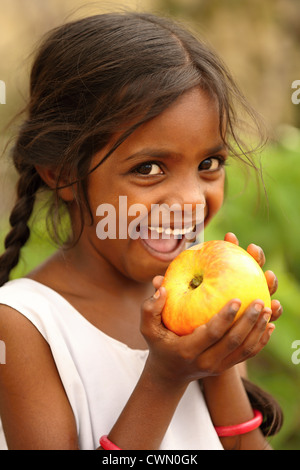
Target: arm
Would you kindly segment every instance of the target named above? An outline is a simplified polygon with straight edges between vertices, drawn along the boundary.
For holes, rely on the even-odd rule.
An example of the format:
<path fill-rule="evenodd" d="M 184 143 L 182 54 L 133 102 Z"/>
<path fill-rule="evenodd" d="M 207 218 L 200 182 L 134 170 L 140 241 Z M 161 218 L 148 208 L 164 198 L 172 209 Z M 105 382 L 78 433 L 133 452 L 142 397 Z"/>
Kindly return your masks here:
<path fill-rule="evenodd" d="M 238 370 L 237 366 L 216 377 L 210 377 L 203 380 L 204 392 L 206 400 L 213 422 L 217 426 L 222 426 L 243 423 L 253 418 L 253 411 Z M 251 432 L 235 437 L 226 437 L 220 438 L 224 449 L 231 450 L 272 450 L 259 428 Z"/>
<path fill-rule="evenodd" d="M 158 449 L 168 427 L 179 402 L 186 388 L 185 384 L 175 384 L 172 386 L 166 381 L 157 381 L 156 374 L 152 374 L 151 367 L 146 366 L 138 383 L 128 402 L 110 433 L 109 438 L 112 442 L 117 444 L 121 449 L 131 450 L 149 450 Z"/>
<path fill-rule="evenodd" d="M 11 308 L 1 304 L 0 309 L 0 336 L 6 346 L 6 364 L 0 366 L 0 413 L 8 446 L 12 450 L 39 450 L 64 449 L 69 450 L 78 449 L 76 424 L 73 413 L 59 377 L 49 346 L 42 336 L 30 321 Z"/>

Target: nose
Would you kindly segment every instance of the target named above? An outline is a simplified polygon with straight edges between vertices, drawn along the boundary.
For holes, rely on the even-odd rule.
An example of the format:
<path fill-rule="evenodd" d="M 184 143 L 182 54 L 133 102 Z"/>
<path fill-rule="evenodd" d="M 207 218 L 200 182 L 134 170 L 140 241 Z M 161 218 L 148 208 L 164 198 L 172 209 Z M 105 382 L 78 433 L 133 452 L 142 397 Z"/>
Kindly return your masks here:
<path fill-rule="evenodd" d="M 201 223 L 205 218 L 207 212 L 205 190 L 204 184 L 199 181 L 198 175 L 193 175 L 188 178 L 182 178 L 169 184 L 164 196 L 165 196 L 163 202 L 167 209 L 171 210 L 174 215 L 174 220 L 176 223 L 176 214 L 178 215 L 178 219 L 184 215 L 184 219 L 188 225 L 190 223 L 194 224 Z"/>
<path fill-rule="evenodd" d="M 197 205 L 201 205 L 205 206 L 206 204 L 205 188 L 203 183 L 199 181 L 199 175 L 193 175 L 188 178 L 183 177 L 173 181 L 168 186 L 164 202 L 169 205 L 177 204 L 183 208 L 185 204 L 191 206 L 195 209 Z"/>

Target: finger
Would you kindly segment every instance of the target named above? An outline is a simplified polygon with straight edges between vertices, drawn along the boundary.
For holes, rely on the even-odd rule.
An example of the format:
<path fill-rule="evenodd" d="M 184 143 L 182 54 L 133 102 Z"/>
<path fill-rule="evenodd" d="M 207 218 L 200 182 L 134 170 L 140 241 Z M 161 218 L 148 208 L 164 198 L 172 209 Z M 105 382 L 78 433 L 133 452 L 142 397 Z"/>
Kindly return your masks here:
<path fill-rule="evenodd" d="M 162 324 L 161 315 L 165 302 L 166 298 L 166 291 L 164 287 L 160 287 L 153 296 L 146 300 L 142 305 L 142 317 L 141 319 L 143 327 L 143 332 L 147 335 L 148 328 L 152 328 L 153 326 L 157 326 Z"/>
<path fill-rule="evenodd" d="M 218 346 L 220 350 L 219 356 L 224 358 L 231 355 L 235 352 L 235 356 L 238 356 L 242 346 L 244 342 L 249 335 L 254 333 L 255 337 L 255 331 L 257 331 L 259 318 L 263 311 L 267 310 L 270 319 L 272 313 L 271 309 L 264 309 L 264 303 L 260 300 L 256 300 L 250 304 L 241 317 L 237 320 L 224 337 Z"/>
<path fill-rule="evenodd" d="M 196 328 L 190 335 L 182 336 L 181 339 L 182 347 L 186 346 L 192 358 L 200 354 L 214 344 L 221 340 L 231 326 L 240 307 L 241 303 L 240 299 L 234 299 L 224 306 L 222 310 L 211 318 L 209 322 Z"/>
<path fill-rule="evenodd" d="M 271 306 L 272 314 L 271 321 L 275 321 L 279 319 L 283 312 L 283 308 L 279 300 L 273 299 L 271 302 Z"/>
<path fill-rule="evenodd" d="M 247 251 L 257 262 L 260 266 L 261 267 L 264 265 L 266 260 L 265 257 L 264 253 L 261 247 L 252 243 L 247 247 Z"/>
<path fill-rule="evenodd" d="M 232 360 L 234 364 L 238 362 L 244 361 L 256 354 L 258 349 L 262 347 L 261 340 L 266 331 L 268 323 L 270 320 L 272 313 L 271 309 L 265 307 L 260 314 L 252 329 L 250 329 L 249 333 L 244 338 L 241 344 L 234 352 L 231 356 L 231 360 Z"/>
<path fill-rule="evenodd" d="M 154 277 L 152 281 L 153 287 L 154 285 L 155 290 L 158 290 L 162 283 L 164 278 L 162 275 L 158 275 Z"/>
<path fill-rule="evenodd" d="M 224 238 L 224 240 L 230 242 L 234 244 L 239 245 L 239 243 L 238 239 L 234 233 L 230 232 L 226 233 L 226 234 Z"/>
<path fill-rule="evenodd" d="M 270 293 L 270 295 L 272 295 L 277 291 L 278 285 L 278 280 L 276 276 L 272 271 L 269 270 L 265 272 L 265 275 L 269 289 Z"/>
<path fill-rule="evenodd" d="M 275 330 L 275 326 L 273 323 L 269 323 L 265 329 L 258 342 L 255 347 L 251 350 L 250 348 L 249 350 L 249 354 L 242 360 L 246 360 L 250 359 L 260 353 L 262 350 L 268 343 L 274 330 Z"/>

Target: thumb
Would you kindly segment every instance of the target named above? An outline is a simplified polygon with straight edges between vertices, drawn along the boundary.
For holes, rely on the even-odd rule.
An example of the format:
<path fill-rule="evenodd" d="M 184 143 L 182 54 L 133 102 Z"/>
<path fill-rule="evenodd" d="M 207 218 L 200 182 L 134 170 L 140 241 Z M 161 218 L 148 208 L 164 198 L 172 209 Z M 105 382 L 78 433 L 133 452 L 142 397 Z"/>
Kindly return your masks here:
<path fill-rule="evenodd" d="M 159 288 L 161 285 L 164 279 L 165 278 L 161 275 L 157 275 L 153 278 L 152 283 L 155 289 L 159 289 Z"/>
<path fill-rule="evenodd" d="M 163 287 L 159 287 L 153 296 L 148 299 L 143 303 L 142 308 L 142 320 L 145 325 L 157 325 L 161 324 L 161 314 L 165 303 L 166 297 L 166 289 Z"/>

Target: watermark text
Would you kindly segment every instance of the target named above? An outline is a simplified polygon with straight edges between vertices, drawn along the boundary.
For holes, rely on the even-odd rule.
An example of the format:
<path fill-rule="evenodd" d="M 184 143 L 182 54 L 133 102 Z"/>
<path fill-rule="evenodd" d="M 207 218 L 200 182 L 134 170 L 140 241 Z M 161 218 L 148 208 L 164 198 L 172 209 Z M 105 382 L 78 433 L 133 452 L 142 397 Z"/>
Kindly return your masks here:
<path fill-rule="evenodd" d="M 291 357 L 292 363 L 296 365 L 300 364 L 300 340 L 296 340 L 291 344 L 292 349 L 295 349 Z"/>
<path fill-rule="evenodd" d="M 0 340 L 0 364 L 6 364 L 6 347 L 5 342 Z"/>
<path fill-rule="evenodd" d="M 6 104 L 6 85 L 4 81 L 0 80 L 0 104 Z"/>
<path fill-rule="evenodd" d="M 292 101 L 292 103 L 296 105 L 300 104 L 300 80 L 295 80 L 292 84 L 292 89 L 293 89 L 297 90 L 293 92 L 291 97 Z"/>
<path fill-rule="evenodd" d="M 119 200 L 117 206 L 107 203 L 100 204 L 96 210 L 96 216 L 101 218 L 96 227 L 96 233 L 98 238 L 102 240 L 109 239 L 130 239 L 135 240 L 139 238 L 157 240 L 167 240 L 172 238 L 179 239 L 185 237 L 186 240 L 193 241 L 196 237 L 203 236 L 204 217 L 204 204 L 186 204 L 182 205 L 175 203 L 170 206 L 166 204 L 151 204 L 150 208 L 141 203 L 135 203 L 128 206 L 127 196 L 119 196 Z"/>

